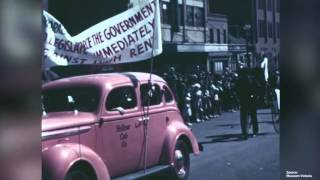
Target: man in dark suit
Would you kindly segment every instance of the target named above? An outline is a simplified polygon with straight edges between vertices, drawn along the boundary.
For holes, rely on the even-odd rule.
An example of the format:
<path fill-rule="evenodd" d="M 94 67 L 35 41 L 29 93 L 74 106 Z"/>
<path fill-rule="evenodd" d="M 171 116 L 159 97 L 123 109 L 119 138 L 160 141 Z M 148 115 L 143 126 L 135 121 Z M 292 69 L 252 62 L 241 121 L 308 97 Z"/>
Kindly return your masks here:
<path fill-rule="evenodd" d="M 247 139 L 248 135 L 248 119 L 250 116 L 253 129 L 253 136 L 257 135 L 259 130 L 258 126 L 257 115 L 257 93 L 259 85 L 259 84 L 252 70 L 250 69 L 244 68 L 239 71 L 239 79 L 237 83 L 237 86 L 240 103 L 240 121 L 241 125 L 242 135 L 244 139 Z"/>

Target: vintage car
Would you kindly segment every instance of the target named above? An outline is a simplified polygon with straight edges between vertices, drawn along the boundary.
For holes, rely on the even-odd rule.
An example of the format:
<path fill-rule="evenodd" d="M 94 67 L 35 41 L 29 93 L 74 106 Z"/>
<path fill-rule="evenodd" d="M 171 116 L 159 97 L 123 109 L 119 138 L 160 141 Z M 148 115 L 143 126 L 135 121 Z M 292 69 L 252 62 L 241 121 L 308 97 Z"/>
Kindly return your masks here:
<path fill-rule="evenodd" d="M 187 179 L 190 165 L 189 153 L 199 154 L 199 146 L 196 139 L 189 128 L 185 125 L 171 91 L 166 82 L 158 76 L 145 73 L 114 73 L 87 75 L 65 78 L 44 84 L 42 90 L 42 109 L 43 113 L 42 124 L 42 146 L 43 180 L 64 180 L 83 179 L 94 180 L 123 179 L 133 179 L 163 170 L 168 175 L 168 179 Z"/>

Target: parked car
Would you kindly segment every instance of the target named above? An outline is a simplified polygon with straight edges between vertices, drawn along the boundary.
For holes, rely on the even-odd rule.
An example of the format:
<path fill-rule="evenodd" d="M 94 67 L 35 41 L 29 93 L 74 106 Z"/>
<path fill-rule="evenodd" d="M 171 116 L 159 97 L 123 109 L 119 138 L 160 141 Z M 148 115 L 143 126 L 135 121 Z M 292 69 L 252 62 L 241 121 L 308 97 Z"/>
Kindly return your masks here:
<path fill-rule="evenodd" d="M 187 179 L 190 165 L 189 153 L 199 154 L 199 146 L 196 139 L 189 128 L 185 125 L 172 93 L 166 82 L 158 76 L 152 74 L 150 82 L 150 74 L 144 73 L 107 73 L 81 76 L 66 78 L 50 82 L 43 85 L 42 96 L 43 111 L 42 126 L 42 145 L 43 179 L 50 180 L 68 180 L 79 179 L 98 180 L 119 179 L 132 179 L 163 170 L 167 173 L 170 179 Z"/>

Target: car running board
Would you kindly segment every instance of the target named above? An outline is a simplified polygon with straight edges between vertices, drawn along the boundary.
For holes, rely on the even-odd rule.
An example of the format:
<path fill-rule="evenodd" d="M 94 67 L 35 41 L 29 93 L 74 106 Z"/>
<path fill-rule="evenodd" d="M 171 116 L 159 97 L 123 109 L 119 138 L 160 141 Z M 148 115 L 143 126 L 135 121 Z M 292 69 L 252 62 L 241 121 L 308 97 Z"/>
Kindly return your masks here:
<path fill-rule="evenodd" d="M 171 167 L 170 165 L 159 165 L 157 166 L 156 166 L 149 168 L 144 171 L 145 170 L 142 170 L 132 173 L 129 174 L 121 177 L 113 178 L 111 179 L 116 180 L 131 180 L 139 178 L 156 173 L 157 172 L 167 169 Z"/>

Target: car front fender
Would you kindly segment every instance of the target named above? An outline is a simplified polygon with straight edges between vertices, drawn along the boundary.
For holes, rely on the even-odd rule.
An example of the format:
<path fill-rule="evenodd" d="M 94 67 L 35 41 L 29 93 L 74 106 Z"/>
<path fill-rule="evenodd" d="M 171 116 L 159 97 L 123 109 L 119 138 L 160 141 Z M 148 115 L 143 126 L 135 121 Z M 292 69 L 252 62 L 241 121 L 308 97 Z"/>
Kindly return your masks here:
<path fill-rule="evenodd" d="M 42 152 L 42 163 L 43 179 L 48 180 L 62 180 L 73 165 L 75 165 L 77 162 L 84 161 L 90 165 L 94 170 L 98 180 L 109 180 L 110 178 L 107 168 L 102 160 L 94 151 L 87 147 L 82 145 L 70 143 L 68 144 L 62 144 L 56 145 L 52 147 L 44 149 Z"/>

